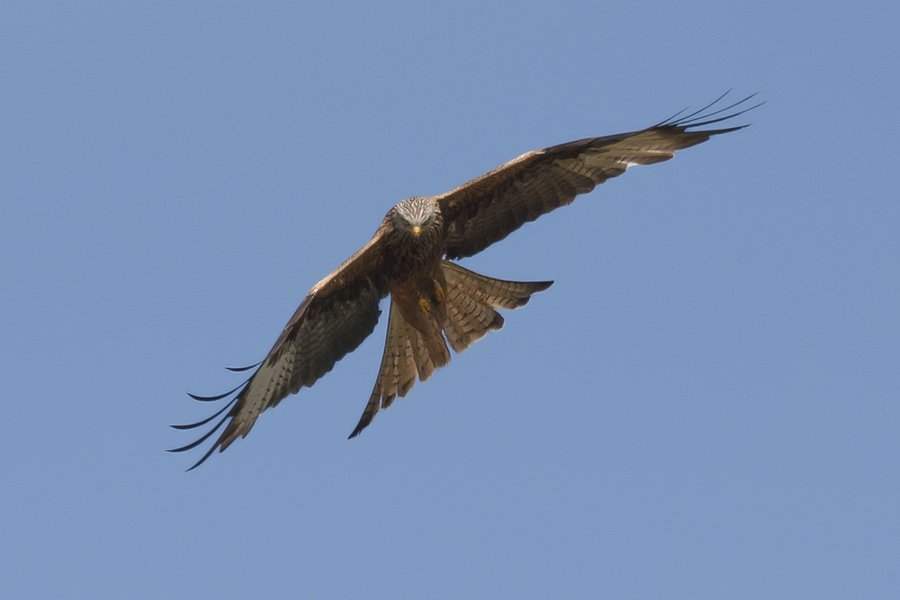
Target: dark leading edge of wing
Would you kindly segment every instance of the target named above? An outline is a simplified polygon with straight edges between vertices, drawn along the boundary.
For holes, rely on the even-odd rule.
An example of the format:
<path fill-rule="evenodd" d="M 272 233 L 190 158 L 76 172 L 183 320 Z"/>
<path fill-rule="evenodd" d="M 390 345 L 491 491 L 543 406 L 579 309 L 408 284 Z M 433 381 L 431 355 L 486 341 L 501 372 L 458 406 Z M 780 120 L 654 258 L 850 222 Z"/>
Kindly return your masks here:
<path fill-rule="evenodd" d="M 588 138 L 529 152 L 438 197 L 446 230 L 446 257 L 452 259 L 471 256 L 501 240 L 524 224 L 561 206 L 571 203 L 577 195 L 592 191 L 596 185 L 622 174 L 630 166 L 652 164 L 670 159 L 676 151 L 704 142 L 713 136 L 741 129 L 747 125 L 705 130 L 694 129 L 732 119 L 763 104 L 746 105 L 756 94 L 712 111 L 727 93 L 701 109 L 683 116 L 683 112 L 644 130 L 601 137 Z"/>

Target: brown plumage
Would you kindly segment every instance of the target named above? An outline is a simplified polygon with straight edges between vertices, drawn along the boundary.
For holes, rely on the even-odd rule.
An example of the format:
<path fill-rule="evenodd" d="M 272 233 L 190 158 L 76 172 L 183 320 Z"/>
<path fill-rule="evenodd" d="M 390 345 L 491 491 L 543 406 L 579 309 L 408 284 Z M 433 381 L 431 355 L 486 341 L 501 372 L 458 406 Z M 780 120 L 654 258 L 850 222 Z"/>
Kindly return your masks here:
<path fill-rule="evenodd" d="M 730 119 L 756 107 L 739 109 L 749 98 L 711 112 L 718 100 L 687 116 L 672 118 L 640 131 L 584 139 L 529 152 L 443 195 L 405 199 L 390 210 L 370 241 L 340 266 L 311 289 L 261 364 L 239 370 L 256 369 L 247 381 L 230 392 L 214 397 L 191 396 L 207 402 L 235 396 L 210 418 L 175 429 L 192 429 L 222 418 L 199 439 L 172 452 L 187 451 L 201 444 L 224 425 L 223 432 L 191 469 L 203 463 L 215 450 L 224 451 L 236 438 L 247 436 L 261 412 L 318 380 L 372 332 L 380 315 L 379 302 L 390 293 L 392 297 L 383 357 L 369 401 L 350 437 L 358 436 L 379 411 L 409 392 L 417 379 L 423 381 L 450 360 L 450 347 L 457 353 L 504 323 L 496 309 L 514 309 L 527 303 L 532 294 L 547 289 L 552 282 L 518 282 L 498 280 L 469 271 L 448 260 L 471 256 L 502 239 L 525 223 L 566 204 L 633 165 L 647 165 L 670 159 L 678 150 L 704 142 L 712 136 L 738 130 L 741 126 L 702 130 L 695 129 Z"/>

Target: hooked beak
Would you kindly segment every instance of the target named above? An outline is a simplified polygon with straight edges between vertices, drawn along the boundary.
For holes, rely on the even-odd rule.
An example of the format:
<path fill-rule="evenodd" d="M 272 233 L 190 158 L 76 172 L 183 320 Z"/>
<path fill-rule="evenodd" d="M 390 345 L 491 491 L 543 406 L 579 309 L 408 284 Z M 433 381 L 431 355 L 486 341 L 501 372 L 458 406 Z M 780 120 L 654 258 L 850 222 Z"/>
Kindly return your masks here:
<path fill-rule="evenodd" d="M 422 230 L 421 226 L 415 226 L 411 228 L 412 233 L 416 236 L 419 236 Z"/>

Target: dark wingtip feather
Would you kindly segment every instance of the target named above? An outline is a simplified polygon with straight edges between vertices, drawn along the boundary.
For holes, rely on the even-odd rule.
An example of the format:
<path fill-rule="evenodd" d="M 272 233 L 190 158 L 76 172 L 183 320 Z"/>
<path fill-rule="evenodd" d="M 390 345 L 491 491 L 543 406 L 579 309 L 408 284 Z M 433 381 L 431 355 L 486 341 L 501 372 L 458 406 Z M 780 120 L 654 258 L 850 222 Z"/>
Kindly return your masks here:
<path fill-rule="evenodd" d="M 693 129 L 733 119 L 763 105 L 764 101 L 740 109 L 733 112 L 728 112 L 743 106 L 752 99 L 757 96 L 758 92 L 750 94 L 735 102 L 711 112 L 706 112 L 721 101 L 730 91 L 730 90 L 714 101 L 702 108 L 676 120 L 671 120 L 665 123 L 664 127 L 677 127 L 687 129 Z M 708 132 L 713 135 L 735 131 L 748 126 L 746 125 L 728 128 Z"/>
<path fill-rule="evenodd" d="M 212 429 L 196 440 L 184 446 L 172 449 L 167 449 L 167 452 L 176 453 L 181 453 L 193 449 L 207 440 L 220 428 L 231 415 L 227 413 Z M 214 444 L 215 447 L 218 444 Z"/>
<path fill-rule="evenodd" d="M 727 112 L 743 106 L 753 98 L 757 96 L 758 92 L 750 94 L 734 102 L 710 112 L 710 110 L 722 101 L 733 90 L 728 90 L 711 102 L 699 109 L 685 115 L 686 108 L 650 128 L 659 129 L 676 128 L 683 131 L 689 130 L 696 134 L 706 133 L 711 136 L 732 132 L 745 128 L 750 125 L 742 125 L 714 130 L 696 131 L 696 128 L 710 125 L 736 118 L 763 105 L 764 101 L 752 105 L 732 112 Z"/>
<path fill-rule="evenodd" d="M 214 444 L 214 445 L 210 447 L 204 455 L 196 462 L 192 466 L 185 470 L 186 473 L 192 471 L 204 463 L 214 452 L 218 446 L 218 444 Z"/>
<path fill-rule="evenodd" d="M 203 402 L 211 402 L 223 399 L 244 387 L 250 381 L 250 377 L 238 385 L 225 393 L 213 396 L 203 396 L 190 393 L 186 393 L 189 397 L 195 400 Z"/>
<path fill-rule="evenodd" d="M 194 423 L 188 424 L 170 425 L 171 428 L 179 430 L 187 430 L 196 428 L 206 424 L 213 420 L 231 407 L 235 402 L 237 398 L 234 398 L 225 405 L 225 406 L 212 415 L 200 421 Z"/>
<path fill-rule="evenodd" d="M 730 88 L 723 93 L 713 101 L 689 114 L 683 116 L 672 123 L 676 124 L 681 124 L 689 122 L 717 104 L 729 94 L 733 91 Z M 725 109 L 720 109 L 719 113 L 722 110 L 727 110 L 727 106 Z"/>
<path fill-rule="evenodd" d="M 653 125 L 653 127 L 663 127 L 673 122 L 685 112 L 690 108 L 685 107 L 667 118 Z"/>
<path fill-rule="evenodd" d="M 667 119 L 655 126 L 662 127 L 668 125 L 678 125 L 690 120 L 694 117 L 710 108 L 716 104 L 729 94 L 733 90 L 729 89 L 714 100 L 713 101 L 689 114 L 682 116 L 681 115 L 690 108 L 683 109 Z"/>
<path fill-rule="evenodd" d="M 190 430 L 207 424 L 217 418 L 221 417 L 217 423 L 212 428 L 199 438 L 190 443 L 180 447 L 166 450 L 167 452 L 178 453 L 192 450 L 206 441 L 234 416 L 236 404 L 240 397 L 240 392 L 223 407 L 210 416 L 194 423 L 169 426 L 178 430 Z M 202 401 L 214 401 L 224 398 L 229 395 L 244 389 L 252 377 L 225 394 L 209 397 L 200 396 L 189 394 L 194 399 Z M 195 464 L 190 467 L 187 471 L 195 469 L 208 459 L 217 448 L 224 449 L 221 436 Z"/>
<path fill-rule="evenodd" d="M 225 367 L 227 371 L 236 372 L 242 372 L 250 370 L 260 366 L 263 363 L 260 361 L 251 365 L 240 367 Z"/>

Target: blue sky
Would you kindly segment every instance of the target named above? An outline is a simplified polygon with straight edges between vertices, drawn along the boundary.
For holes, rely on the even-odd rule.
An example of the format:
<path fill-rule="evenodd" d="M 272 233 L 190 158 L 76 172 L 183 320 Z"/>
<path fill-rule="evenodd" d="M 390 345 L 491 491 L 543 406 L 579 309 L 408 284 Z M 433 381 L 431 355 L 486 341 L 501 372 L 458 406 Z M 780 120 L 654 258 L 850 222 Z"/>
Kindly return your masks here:
<path fill-rule="evenodd" d="M 14 598 L 300 597 L 305 598 L 896 598 L 900 585 L 900 314 L 900 204 L 896 201 L 898 10 L 895 3 L 547 2 L 366 3 L 60 2 L 6 2 L 0 12 L 0 272 L 4 422 L 0 524 L 4 588 Z M 368 239 L 389 207 L 407 195 L 441 193 L 531 148 L 647 126 L 686 106 L 699 107 L 730 87 L 738 94 L 758 91 L 768 104 L 743 118 L 754 126 L 685 151 L 668 163 L 630 171 L 463 264 L 497 278 L 557 281 L 493 333 L 381 415 L 359 439 L 346 440 L 369 394 L 380 357 L 384 326 L 322 381 L 263 415 L 251 435 L 191 474 L 192 457 L 162 451 L 190 440 L 166 425 L 196 420 L 209 412 L 184 394 L 222 392 L 240 380 L 221 367 L 259 361 L 308 289 Z"/>

